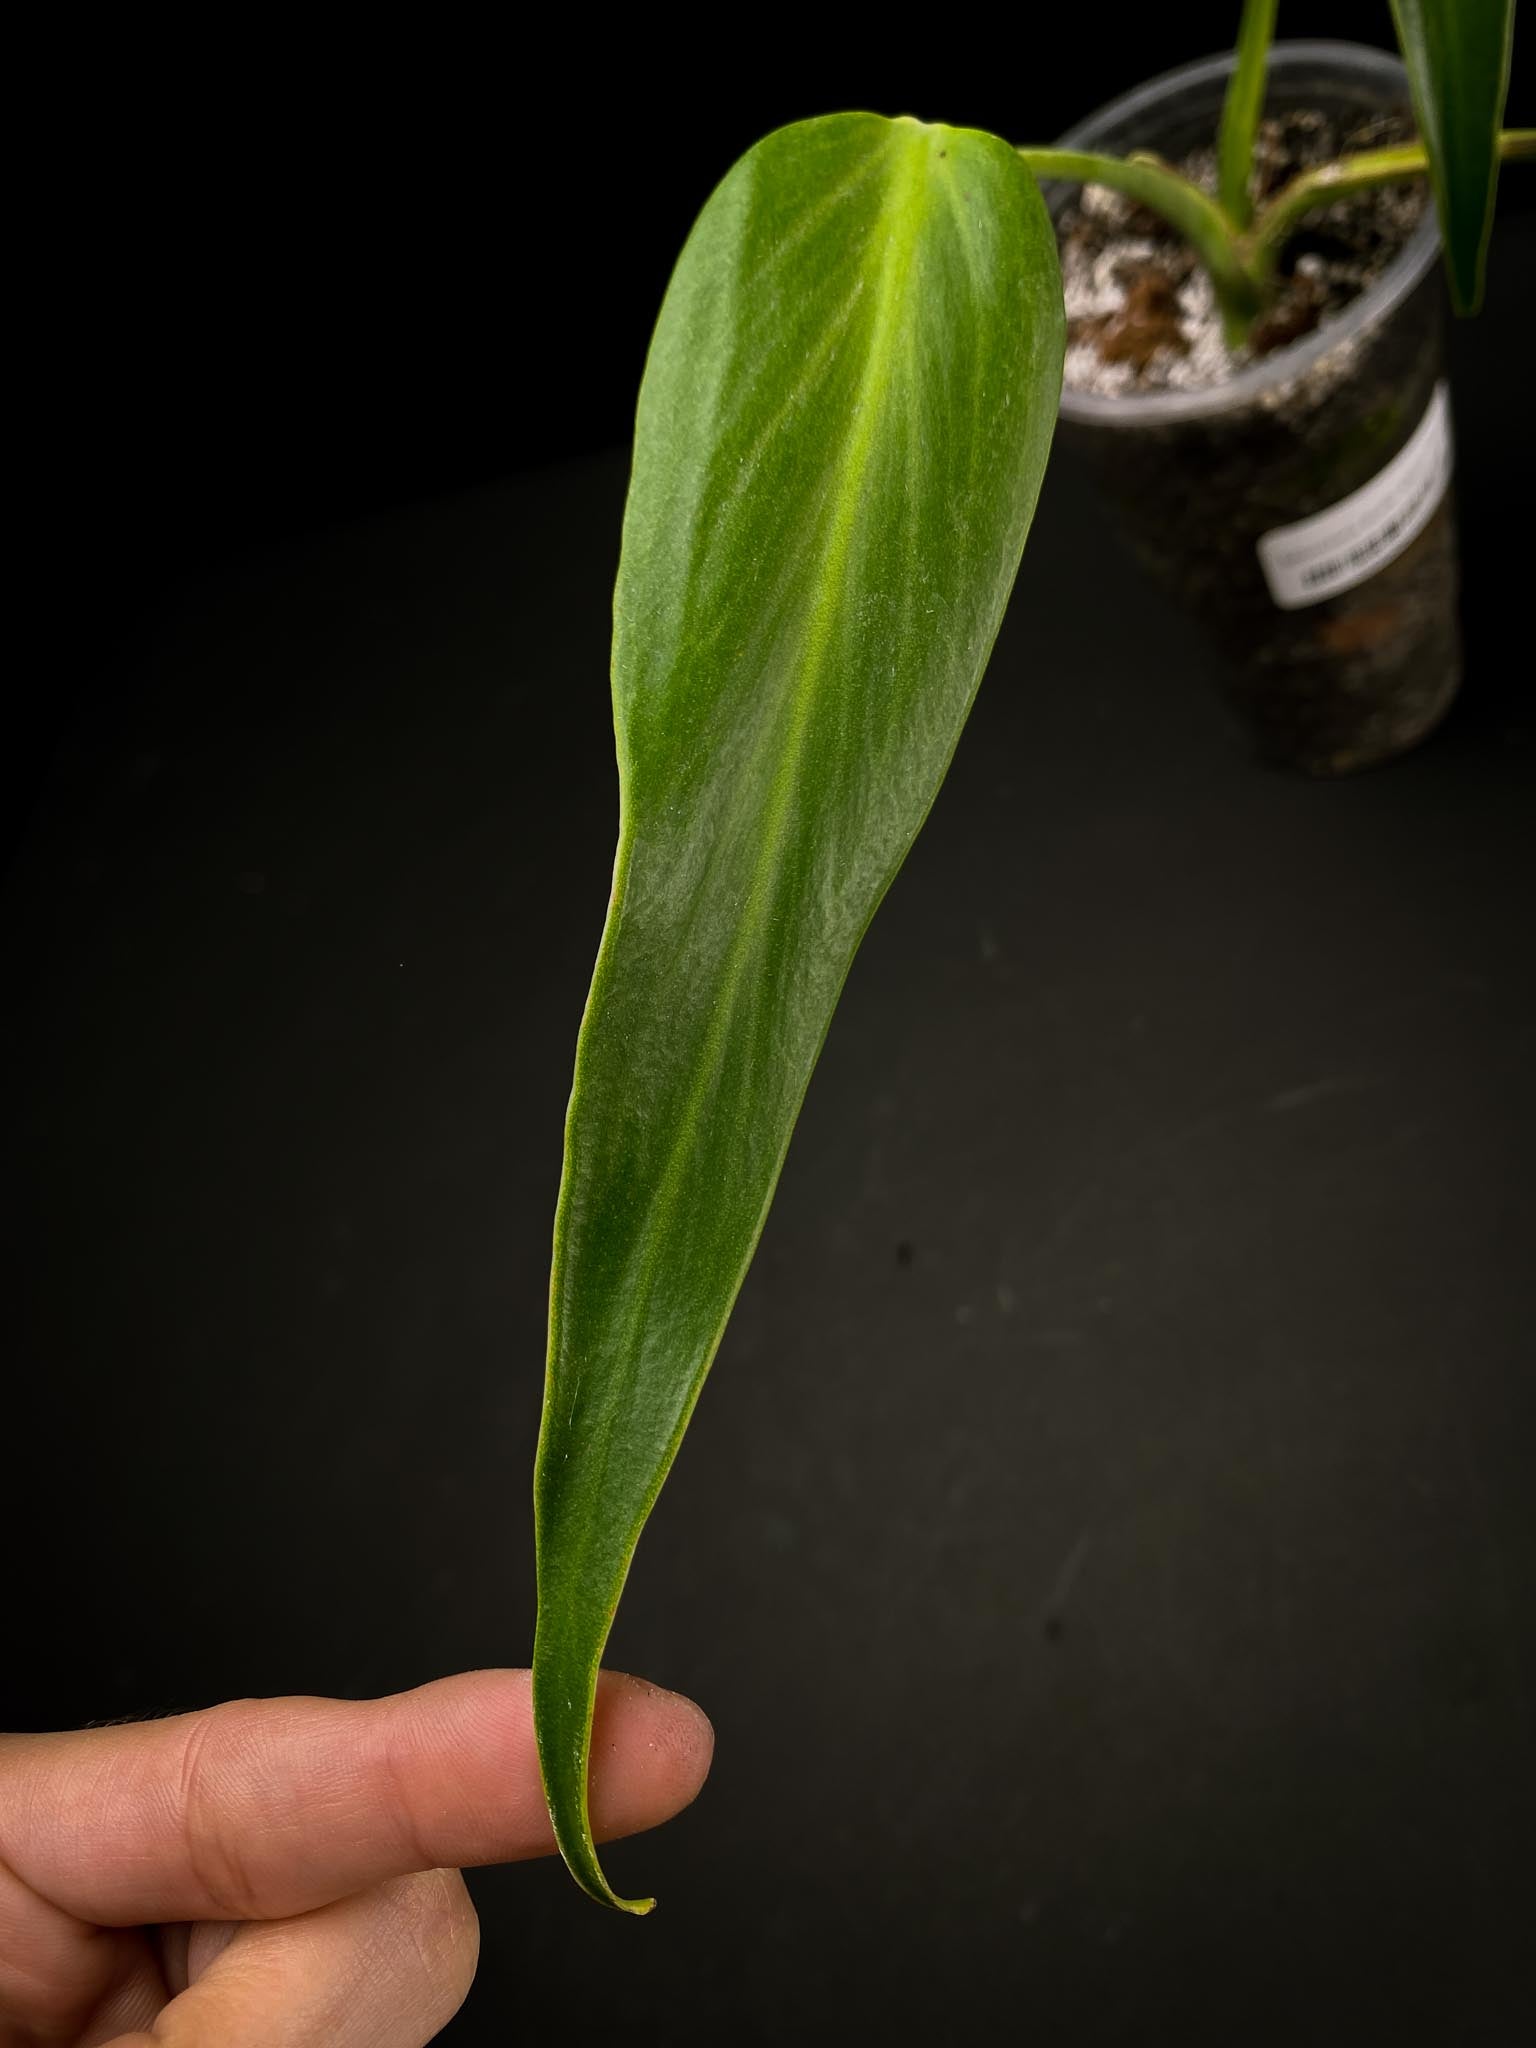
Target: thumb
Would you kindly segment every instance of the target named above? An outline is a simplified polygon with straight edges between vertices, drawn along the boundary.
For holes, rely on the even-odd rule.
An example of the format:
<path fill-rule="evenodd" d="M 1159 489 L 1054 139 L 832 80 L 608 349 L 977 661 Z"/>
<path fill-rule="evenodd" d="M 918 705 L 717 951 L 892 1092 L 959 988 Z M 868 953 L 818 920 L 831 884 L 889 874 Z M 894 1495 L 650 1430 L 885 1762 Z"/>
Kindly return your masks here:
<path fill-rule="evenodd" d="M 394 1877 L 431 1869 L 518 1860 L 554 1849 L 538 1768 L 527 1671 L 464 1674 L 370 1703 L 298 1698 L 235 1702 L 163 1722 L 0 1740 L 0 1860 L 26 1887 L 79 1920 L 110 1926 L 201 1919 L 266 1919 L 301 1913 Z M 710 1766 L 714 1736 L 705 1715 L 688 1701 L 620 1674 L 602 1675 L 594 1729 L 592 1800 L 596 1830 L 609 1838 L 655 1826 L 693 1800 Z"/>

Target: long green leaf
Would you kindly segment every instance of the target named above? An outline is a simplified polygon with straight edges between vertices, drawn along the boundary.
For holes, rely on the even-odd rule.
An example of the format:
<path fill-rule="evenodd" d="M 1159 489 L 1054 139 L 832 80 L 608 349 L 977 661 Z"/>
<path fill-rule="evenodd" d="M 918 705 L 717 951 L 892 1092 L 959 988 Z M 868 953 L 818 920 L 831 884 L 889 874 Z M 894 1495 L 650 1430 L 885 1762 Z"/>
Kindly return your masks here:
<path fill-rule="evenodd" d="M 1429 159 L 1453 304 L 1460 313 L 1475 312 L 1481 303 L 1486 252 L 1493 217 L 1499 157 L 1498 136 L 1508 86 L 1515 0 L 1392 0 L 1400 47 L 1408 69 L 1417 120 Z"/>
<path fill-rule="evenodd" d="M 622 812 L 612 896 L 578 1048 L 555 1240 L 548 1375 L 535 1485 L 539 1601 L 533 1699 L 546 1790 L 561 1851 L 582 1887 L 606 1903 L 647 1910 L 611 1892 L 593 1849 L 586 1799 L 595 1675 L 636 1542 L 669 1469 L 759 1235 L 806 1086 L 856 946 L 933 802 L 973 698 L 1011 588 L 1044 467 L 1059 393 L 1063 318 L 1053 235 L 1031 176 L 1004 142 L 975 132 L 844 114 L 794 125 L 765 139 L 725 178 L 695 227 L 670 286 L 645 373 L 616 597 L 613 684 Z"/>

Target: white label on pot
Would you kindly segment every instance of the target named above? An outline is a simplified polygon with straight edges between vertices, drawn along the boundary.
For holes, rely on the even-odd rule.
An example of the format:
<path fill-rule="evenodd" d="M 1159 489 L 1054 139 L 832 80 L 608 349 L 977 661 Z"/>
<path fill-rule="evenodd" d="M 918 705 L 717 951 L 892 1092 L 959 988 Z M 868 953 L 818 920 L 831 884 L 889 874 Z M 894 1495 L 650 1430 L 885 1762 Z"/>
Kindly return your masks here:
<path fill-rule="evenodd" d="M 1375 477 L 1329 509 L 1264 534 L 1256 544 L 1260 563 L 1275 604 L 1284 609 L 1302 608 L 1362 584 L 1409 546 L 1429 521 L 1444 494 L 1452 470 L 1452 443 L 1447 384 L 1439 382 L 1423 417 L 1405 446 Z"/>

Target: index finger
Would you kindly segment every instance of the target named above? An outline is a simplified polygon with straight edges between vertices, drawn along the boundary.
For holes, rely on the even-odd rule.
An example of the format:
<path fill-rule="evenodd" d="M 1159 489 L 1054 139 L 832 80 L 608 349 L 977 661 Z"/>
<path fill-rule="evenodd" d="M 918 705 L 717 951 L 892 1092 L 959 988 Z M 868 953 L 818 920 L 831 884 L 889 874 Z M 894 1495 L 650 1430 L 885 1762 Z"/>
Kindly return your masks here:
<path fill-rule="evenodd" d="M 81 1919 L 107 1926 L 200 1919 L 267 1919 L 308 1911 L 389 1878 L 445 1866 L 479 1865 L 545 1854 L 554 1846 L 539 1776 L 526 1671 L 468 1673 L 371 1703 L 299 1698 L 231 1702 L 203 1712 L 151 1723 L 0 1740 L 0 1861 L 36 1893 Z M 614 1837 L 656 1825 L 694 1798 L 708 1769 L 713 1740 L 709 1722 L 691 1702 L 617 1673 L 600 1679 L 593 1745 L 592 1812 L 598 1835 Z"/>

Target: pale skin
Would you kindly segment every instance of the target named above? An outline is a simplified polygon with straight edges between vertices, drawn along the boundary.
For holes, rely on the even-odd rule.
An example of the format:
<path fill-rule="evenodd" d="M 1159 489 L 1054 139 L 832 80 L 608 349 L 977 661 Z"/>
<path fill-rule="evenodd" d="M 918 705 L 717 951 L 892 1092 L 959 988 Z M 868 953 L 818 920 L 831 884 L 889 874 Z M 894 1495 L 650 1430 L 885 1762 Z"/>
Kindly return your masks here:
<path fill-rule="evenodd" d="M 528 1673 L 506 1670 L 465 1674 L 371 1703 L 302 1698 L 236 1702 L 172 1719 L 61 1734 L 0 1736 L 0 2048 L 417 2048 L 433 2039 L 459 2008 L 475 1975 L 479 1928 L 460 1869 L 552 1853 L 532 1731 Z M 655 1826 L 692 1801 L 708 1772 L 714 1739 L 708 1720 L 690 1701 L 617 1674 L 603 1674 L 595 1718 L 591 1794 L 595 1832 L 604 1840 Z"/>

